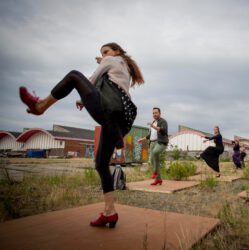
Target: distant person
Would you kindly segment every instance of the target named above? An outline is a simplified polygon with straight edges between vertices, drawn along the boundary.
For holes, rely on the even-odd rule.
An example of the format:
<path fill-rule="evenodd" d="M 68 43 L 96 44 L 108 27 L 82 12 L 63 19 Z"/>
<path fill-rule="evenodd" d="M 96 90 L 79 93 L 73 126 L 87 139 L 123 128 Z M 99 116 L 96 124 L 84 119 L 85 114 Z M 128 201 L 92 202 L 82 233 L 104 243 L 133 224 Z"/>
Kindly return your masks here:
<path fill-rule="evenodd" d="M 161 117 L 161 112 L 160 108 L 154 106 L 153 111 L 153 117 L 154 119 L 152 123 L 148 123 L 150 126 L 149 134 L 145 137 L 139 139 L 138 142 L 141 143 L 145 140 L 149 140 L 150 155 L 150 159 L 152 166 L 154 172 L 153 173 L 151 177 L 152 178 L 156 180 L 150 184 L 153 185 L 160 185 L 162 184 L 162 180 L 160 174 L 160 154 L 165 151 L 168 144 L 168 125 L 166 120 Z"/>
<path fill-rule="evenodd" d="M 134 60 L 116 43 L 109 43 L 101 46 L 101 51 L 102 57 L 96 57 L 97 64 L 100 64 L 89 80 L 81 73 L 74 70 L 67 74 L 52 90 L 50 95 L 44 99 L 40 99 L 29 93 L 25 87 L 20 87 L 20 95 L 21 99 L 28 107 L 28 112 L 37 115 L 43 114 L 48 108 L 59 100 L 69 95 L 73 89 L 76 89 L 80 96 L 81 100 L 76 102 L 76 107 L 81 110 L 84 106 L 94 120 L 102 126 L 99 144 L 95 162 L 95 165 L 100 177 L 103 190 L 105 206 L 103 213 L 101 213 L 97 220 L 91 221 L 90 226 L 104 226 L 108 223 L 110 228 L 115 226 L 118 220 L 118 215 L 114 206 L 114 188 L 113 179 L 109 169 L 109 162 L 115 148 L 123 148 L 123 138 L 130 130 L 136 115 L 136 107 L 131 100 L 129 92 L 129 87 L 145 83 L 139 68 Z"/>
<path fill-rule="evenodd" d="M 240 148 L 240 153 L 241 167 L 244 168 L 245 167 L 245 163 L 244 160 L 247 154 L 246 153 L 246 149 L 244 145 L 243 144 Z"/>
<path fill-rule="evenodd" d="M 237 169 L 240 169 L 241 167 L 241 161 L 240 148 L 240 144 L 238 139 L 234 141 L 231 142 L 234 144 L 233 150 L 234 152 L 232 156 L 233 161 Z"/>
<path fill-rule="evenodd" d="M 210 146 L 205 149 L 199 156 L 196 156 L 197 160 L 198 159 L 202 158 L 207 164 L 209 167 L 213 169 L 216 174 L 216 177 L 220 177 L 219 158 L 219 157 L 224 151 L 224 147 L 223 143 L 222 136 L 220 133 L 219 127 L 215 125 L 214 130 L 214 136 L 208 137 L 209 136 L 205 136 L 206 140 L 204 140 L 204 142 L 208 141 L 213 140 L 215 144 L 215 146 Z"/>

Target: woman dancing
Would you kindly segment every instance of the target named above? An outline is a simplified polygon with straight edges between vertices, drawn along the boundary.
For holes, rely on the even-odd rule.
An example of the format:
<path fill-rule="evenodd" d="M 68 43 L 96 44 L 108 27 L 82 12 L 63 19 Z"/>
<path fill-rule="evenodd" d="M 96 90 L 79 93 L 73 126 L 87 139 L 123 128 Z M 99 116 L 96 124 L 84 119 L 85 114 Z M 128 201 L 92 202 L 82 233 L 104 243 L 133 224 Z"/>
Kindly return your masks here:
<path fill-rule="evenodd" d="M 244 168 L 245 167 L 245 163 L 244 160 L 247 154 L 246 153 L 246 149 L 244 145 L 243 144 L 240 148 L 240 153 L 241 167 Z"/>
<path fill-rule="evenodd" d="M 233 150 L 234 152 L 232 156 L 233 161 L 236 167 L 236 169 L 241 168 L 241 159 L 240 146 L 238 138 L 237 140 L 231 142 L 234 144 Z"/>
<path fill-rule="evenodd" d="M 67 74 L 52 90 L 50 95 L 44 99 L 40 99 L 30 94 L 25 87 L 20 87 L 19 91 L 21 100 L 28 106 L 27 112 L 36 115 L 42 115 L 48 108 L 59 100 L 66 97 L 74 89 L 78 90 L 81 100 L 76 102 L 76 106 L 80 110 L 85 107 L 94 120 L 102 126 L 99 144 L 95 162 L 95 166 L 100 176 L 103 192 L 105 205 L 104 210 L 97 219 L 90 222 L 90 226 L 104 226 L 109 225 L 110 228 L 114 228 L 118 220 L 118 215 L 115 209 L 114 202 L 114 193 L 113 180 L 109 168 L 109 162 L 115 148 L 123 148 L 123 137 L 129 132 L 137 114 L 136 107 L 130 99 L 129 88 L 132 86 L 143 84 L 144 80 L 141 72 L 135 61 L 116 43 L 109 43 L 101 46 L 101 50 L 102 57 L 96 57 L 97 63 L 100 64 L 89 80 L 81 73 L 74 70 Z"/>
<path fill-rule="evenodd" d="M 221 136 L 219 128 L 220 127 L 216 126 L 214 128 L 214 136 L 210 137 L 205 136 L 206 140 L 204 142 L 208 141 L 213 140 L 215 144 L 215 146 L 210 146 L 205 149 L 200 155 L 198 158 L 202 158 L 207 164 L 210 167 L 215 171 L 216 175 L 216 177 L 220 177 L 219 158 L 220 155 L 224 152 L 224 148 L 222 138 L 222 134 Z"/>

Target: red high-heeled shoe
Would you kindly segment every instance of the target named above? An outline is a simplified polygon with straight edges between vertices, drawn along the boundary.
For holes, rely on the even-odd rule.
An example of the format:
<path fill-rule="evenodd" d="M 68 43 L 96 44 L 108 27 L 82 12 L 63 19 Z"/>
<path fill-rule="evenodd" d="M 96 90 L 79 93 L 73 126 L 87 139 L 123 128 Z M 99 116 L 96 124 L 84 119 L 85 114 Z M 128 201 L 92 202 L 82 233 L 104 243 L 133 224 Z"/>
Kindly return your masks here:
<path fill-rule="evenodd" d="M 157 177 L 157 173 L 155 172 L 153 172 L 153 174 L 151 176 L 152 179 L 155 179 Z"/>
<path fill-rule="evenodd" d="M 162 180 L 156 180 L 152 183 L 150 184 L 153 185 L 158 185 L 156 184 L 162 185 Z"/>
<path fill-rule="evenodd" d="M 115 228 L 116 224 L 118 220 L 118 214 L 116 213 L 110 216 L 105 216 L 102 212 L 99 217 L 99 218 L 94 221 L 91 221 L 90 224 L 91 226 L 98 227 L 102 227 L 109 223 L 109 228 Z"/>
<path fill-rule="evenodd" d="M 28 90 L 24 87 L 20 87 L 19 90 L 19 94 L 22 101 L 24 103 L 28 106 L 27 112 L 36 115 L 40 115 L 44 112 L 41 112 L 37 111 L 36 106 L 37 102 L 39 101 L 39 97 L 35 96 L 34 96 L 28 92 Z"/>

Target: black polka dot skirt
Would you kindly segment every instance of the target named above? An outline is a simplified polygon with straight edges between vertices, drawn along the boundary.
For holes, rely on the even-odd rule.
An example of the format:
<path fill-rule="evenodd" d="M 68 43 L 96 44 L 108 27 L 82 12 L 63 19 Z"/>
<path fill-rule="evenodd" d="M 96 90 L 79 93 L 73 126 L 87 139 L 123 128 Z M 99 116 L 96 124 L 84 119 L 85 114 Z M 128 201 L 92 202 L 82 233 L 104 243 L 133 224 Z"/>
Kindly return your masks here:
<path fill-rule="evenodd" d="M 120 91 L 121 95 L 122 102 L 123 106 L 124 116 L 124 120 L 125 124 L 124 125 L 125 133 L 127 133 L 130 131 L 135 119 L 137 115 L 137 109 L 136 105 L 132 102 L 130 98 L 122 88 L 118 85 L 117 84 L 110 81 L 111 84 L 113 85 Z"/>

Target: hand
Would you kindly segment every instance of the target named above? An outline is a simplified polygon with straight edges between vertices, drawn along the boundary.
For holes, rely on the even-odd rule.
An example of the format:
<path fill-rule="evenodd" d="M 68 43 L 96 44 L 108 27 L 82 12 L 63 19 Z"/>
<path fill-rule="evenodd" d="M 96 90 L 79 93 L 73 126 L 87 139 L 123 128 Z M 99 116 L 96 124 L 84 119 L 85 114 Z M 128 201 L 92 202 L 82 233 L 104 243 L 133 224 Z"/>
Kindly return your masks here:
<path fill-rule="evenodd" d="M 77 110 L 78 109 L 81 111 L 82 110 L 84 106 L 81 100 L 77 100 L 76 103 Z"/>
<path fill-rule="evenodd" d="M 141 143 L 143 142 L 144 138 L 140 138 L 138 141 L 138 143 L 142 144 Z"/>
<path fill-rule="evenodd" d="M 100 64 L 103 58 L 101 57 L 97 57 L 95 58 L 97 63 Z"/>
<path fill-rule="evenodd" d="M 205 139 L 207 140 L 203 140 L 203 143 L 205 143 L 210 140 Z"/>

